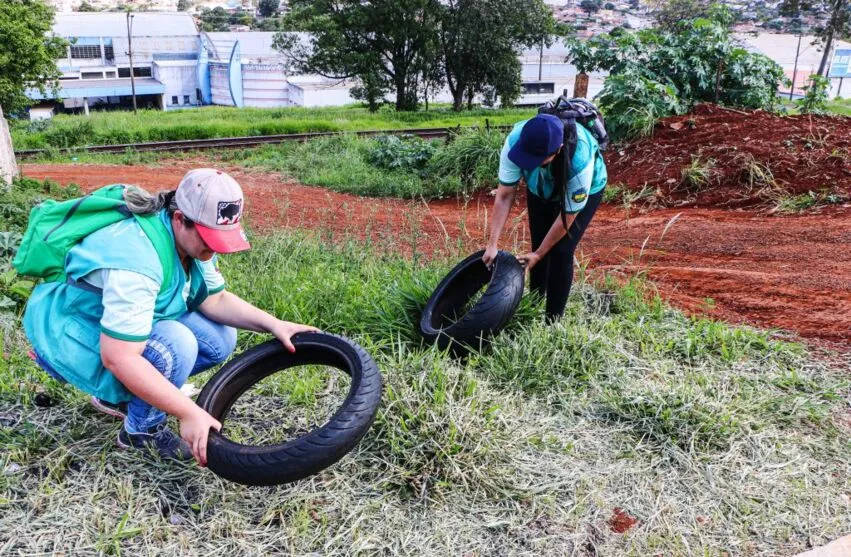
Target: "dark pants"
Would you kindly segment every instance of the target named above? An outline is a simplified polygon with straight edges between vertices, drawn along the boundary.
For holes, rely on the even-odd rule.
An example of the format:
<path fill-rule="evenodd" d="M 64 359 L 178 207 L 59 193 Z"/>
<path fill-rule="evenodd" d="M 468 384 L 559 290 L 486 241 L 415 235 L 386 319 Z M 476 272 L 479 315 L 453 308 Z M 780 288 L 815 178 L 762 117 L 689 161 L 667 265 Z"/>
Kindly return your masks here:
<path fill-rule="evenodd" d="M 559 317 L 563 314 L 572 283 L 574 268 L 574 253 L 577 246 L 594 215 L 602 199 L 603 191 L 590 195 L 585 206 L 577 215 L 568 232 L 539 262 L 530 272 L 530 290 L 546 299 L 546 317 L 551 320 Z M 529 192 L 527 198 L 528 213 L 532 244 L 532 249 L 537 251 L 556 218 L 561 218 L 558 203 L 544 200 Z"/>

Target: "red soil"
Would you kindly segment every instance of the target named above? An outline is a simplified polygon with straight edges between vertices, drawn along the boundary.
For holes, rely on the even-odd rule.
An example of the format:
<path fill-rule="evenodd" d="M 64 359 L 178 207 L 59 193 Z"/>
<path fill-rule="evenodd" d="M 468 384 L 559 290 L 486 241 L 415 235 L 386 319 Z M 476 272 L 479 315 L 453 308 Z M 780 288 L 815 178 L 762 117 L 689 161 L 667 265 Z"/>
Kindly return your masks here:
<path fill-rule="evenodd" d="M 694 208 L 662 209 L 632 214 L 619 207 L 602 206 L 581 244 L 580 260 L 591 268 L 630 275 L 646 271 L 665 299 L 681 308 L 731 322 L 787 330 L 808 338 L 849 345 L 851 335 L 851 208 L 837 206 L 820 213 L 775 218 L 755 211 Z M 455 199 L 424 203 L 364 198 L 291 183 L 274 174 L 226 168 L 243 185 L 247 198 L 246 218 L 254 231 L 263 232 L 278 228 L 311 229 L 337 240 L 348 238 L 368 239 L 380 248 L 428 256 L 460 244 L 469 251 L 483 246 L 492 198 L 482 193 L 466 204 Z M 175 187 L 191 163 L 182 161 L 157 167 L 105 165 L 23 165 L 23 172 L 30 177 L 79 184 L 88 190 L 107 184 L 119 182 L 137 184 L 153 191 Z M 525 250 L 528 234 L 522 200 L 514 208 L 501 245 Z"/>
<path fill-rule="evenodd" d="M 659 192 L 646 203 L 670 206 L 750 207 L 771 205 L 771 199 L 779 195 L 801 195 L 811 191 L 829 193 L 841 198 L 851 197 L 851 118 L 832 116 L 779 116 L 762 111 L 739 111 L 711 105 L 699 105 L 689 115 L 666 118 L 658 124 L 651 138 L 619 146 L 614 146 L 606 156 L 611 183 L 621 184 L 634 191 L 647 187 Z M 701 188 L 690 187 L 682 181 L 682 170 L 691 164 L 694 157 L 699 157 L 703 164 L 711 160 L 712 173 L 709 186 Z M 770 186 L 763 180 L 751 180 L 747 170 L 748 164 L 753 162 L 770 171 L 775 183 Z"/>

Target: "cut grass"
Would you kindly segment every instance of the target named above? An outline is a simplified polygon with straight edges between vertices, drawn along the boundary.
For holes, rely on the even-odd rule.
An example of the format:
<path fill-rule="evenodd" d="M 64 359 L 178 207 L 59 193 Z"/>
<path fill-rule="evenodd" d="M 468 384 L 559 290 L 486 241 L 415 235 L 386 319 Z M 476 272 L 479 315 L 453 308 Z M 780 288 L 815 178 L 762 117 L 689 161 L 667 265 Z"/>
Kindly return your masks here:
<path fill-rule="evenodd" d="M 667 307 L 639 280 L 606 283 L 603 292 L 579 279 L 562 322 L 546 327 L 541 306 L 527 296 L 509 328 L 488 349 L 461 360 L 422 344 L 415 332 L 419 311 L 436 283 L 461 254 L 426 263 L 403 259 L 379 246 L 350 243 L 338 237 L 334 245 L 296 233 L 252 238 L 251 252 L 221 258 L 229 289 L 283 318 L 308 323 L 355 338 L 375 357 L 385 379 L 385 394 L 374 426 L 358 447 L 340 463 L 306 481 L 273 488 L 247 488 L 231 484 L 200 468 L 147 461 L 113 448 L 118 423 L 93 411 L 83 394 L 50 379 L 29 360 L 19 321 L 4 334 L 4 356 L 0 364 L 0 546 L 9 553 L 206 554 L 400 554 L 599 555 L 706 554 L 790 555 L 846 532 L 849 502 L 847 402 L 847 370 L 814 358 L 803 346 L 773 340 L 769 333 L 688 317 Z M 273 376 L 240 401 L 242 434 L 257 441 L 290 436 L 327 409 L 322 394 L 340 395 L 346 383 L 329 388 L 329 374 L 318 367 Z M 614 534 L 607 523 L 615 507 L 624 508 L 640 522 L 626 534 Z M 54 401 L 51 407 L 35 407 L 35 393 L 42 390 Z M 261 335 L 242 333 L 238 349 L 257 343 Z"/>
<path fill-rule="evenodd" d="M 139 111 L 138 115 L 122 111 L 92 112 L 90 116 L 58 115 L 48 122 L 13 122 L 12 129 L 13 144 L 16 149 L 63 148 L 92 145 L 269 135 L 314 132 L 372 130 L 428 127 L 484 126 L 486 118 L 491 125 L 507 125 L 534 115 L 534 110 L 527 109 L 477 110 L 457 112 L 445 107 L 439 107 L 429 111 L 399 112 L 384 107 L 375 114 L 354 105 L 345 107 L 260 109 L 250 108 L 206 107 L 194 110 L 164 111 Z"/>

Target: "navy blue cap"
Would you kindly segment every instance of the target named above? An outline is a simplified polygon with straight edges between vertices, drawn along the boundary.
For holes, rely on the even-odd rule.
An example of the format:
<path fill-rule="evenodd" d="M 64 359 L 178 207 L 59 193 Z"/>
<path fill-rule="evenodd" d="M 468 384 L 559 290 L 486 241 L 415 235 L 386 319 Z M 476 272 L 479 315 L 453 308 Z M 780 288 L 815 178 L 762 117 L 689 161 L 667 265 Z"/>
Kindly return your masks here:
<path fill-rule="evenodd" d="M 556 116 L 549 114 L 540 114 L 524 123 L 519 139 L 509 151 L 508 158 L 523 170 L 531 170 L 540 166 L 545 159 L 558 151 L 564 140 L 564 126 L 562 121 Z"/>

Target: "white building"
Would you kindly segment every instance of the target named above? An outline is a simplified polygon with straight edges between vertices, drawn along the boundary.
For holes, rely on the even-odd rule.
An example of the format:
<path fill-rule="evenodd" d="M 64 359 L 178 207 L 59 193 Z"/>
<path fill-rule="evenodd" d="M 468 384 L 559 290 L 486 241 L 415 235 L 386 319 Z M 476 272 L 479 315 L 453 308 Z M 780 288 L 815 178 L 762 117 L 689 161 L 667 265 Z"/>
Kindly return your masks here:
<path fill-rule="evenodd" d="M 57 94 L 65 108 L 83 108 L 86 112 L 91 107 L 101 105 L 131 105 L 134 87 L 138 106 L 163 109 L 200 105 L 200 97 L 197 74 L 198 56 L 200 48 L 199 33 L 191 16 L 183 12 L 165 13 L 143 12 L 131 13 L 129 21 L 126 13 L 108 12 L 85 12 L 81 13 L 57 13 L 53 28 L 54 33 L 69 40 L 66 56 L 56 62 L 62 73 Z M 34 100 L 49 100 L 53 95 L 41 95 L 38 91 L 30 90 L 27 95 Z M 131 45 L 133 62 L 131 70 L 130 60 Z"/>
<path fill-rule="evenodd" d="M 274 32 L 211 32 L 201 34 L 203 49 L 199 66 L 199 74 L 209 84 L 202 87 L 202 98 L 207 102 L 219 105 L 243 107 L 324 106 L 347 104 L 352 102 L 349 92 L 354 83 L 314 76 L 294 75 L 284 57 L 273 48 Z"/>

